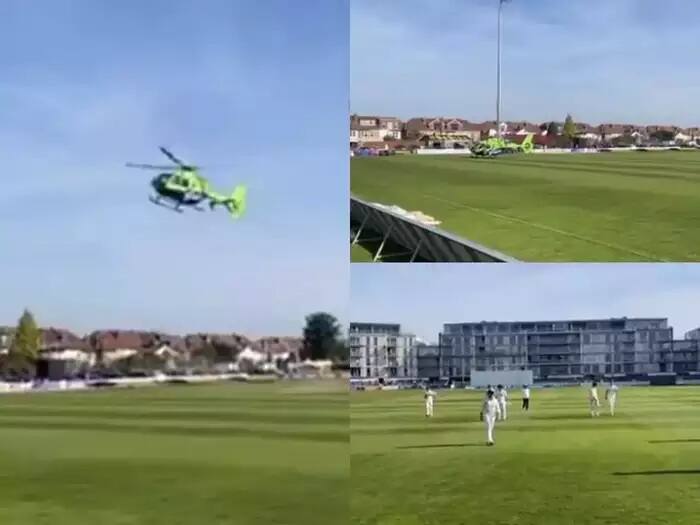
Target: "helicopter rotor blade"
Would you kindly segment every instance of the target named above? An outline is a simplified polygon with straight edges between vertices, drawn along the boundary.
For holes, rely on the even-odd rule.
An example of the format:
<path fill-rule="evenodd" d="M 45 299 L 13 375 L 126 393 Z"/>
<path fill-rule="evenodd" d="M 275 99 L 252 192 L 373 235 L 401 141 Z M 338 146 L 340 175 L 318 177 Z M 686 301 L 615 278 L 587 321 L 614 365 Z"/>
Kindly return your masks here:
<path fill-rule="evenodd" d="M 182 161 L 176 157 L 169 151 L 165 148 L 161 146 L 160 148 L 159 148 L 162 153 L 166 156 L 173 162 L 177 164 L 182 167 L 187 167 L 187 165 Z"/>
<path fill-rule="evenodd" d="M 126 167 L 143 169 L 162 170 L 172 170 L 173 166 L 152 165 L 150 164 L 142 164 L 128 163 L 127 162 Z"/>

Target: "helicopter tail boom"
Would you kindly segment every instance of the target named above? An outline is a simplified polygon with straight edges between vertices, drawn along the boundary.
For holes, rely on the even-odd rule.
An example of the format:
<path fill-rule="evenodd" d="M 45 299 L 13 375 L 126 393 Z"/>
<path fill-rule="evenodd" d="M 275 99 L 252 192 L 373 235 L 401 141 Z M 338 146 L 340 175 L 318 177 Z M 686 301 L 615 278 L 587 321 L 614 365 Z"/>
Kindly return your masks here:
<path fill-rule="evenodd" d="M 242 216 L 246 209 L 247 193 L 247 187 L 242 185 L 236 187 L 233 191 L 230 196 L 226 196 L 213 193 L 210 196 L 210 204 L 212 209 L 218 205 L 222 205 L 226 207 L 233 219 L 236 219 Z"/>

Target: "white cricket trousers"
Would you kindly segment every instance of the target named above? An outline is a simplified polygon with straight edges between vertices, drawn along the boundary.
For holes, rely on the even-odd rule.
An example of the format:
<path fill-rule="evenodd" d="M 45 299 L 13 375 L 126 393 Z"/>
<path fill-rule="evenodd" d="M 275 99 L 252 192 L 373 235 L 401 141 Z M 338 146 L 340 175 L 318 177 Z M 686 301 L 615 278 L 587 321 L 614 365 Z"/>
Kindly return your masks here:
<path fill-rule="evenodd" d="M 433 403 L 432 401 L 428 401 L 425 405 L 426 412 L 426 416 L 432 416 L 433 414 Z"/>
<path fill-rule="evenodd" d="M 495 425 L 496 419 L 496 415 L 489 415 L 484 415 L 484 420 L 486 428 L 487 434 L 487 443 L 493 443 L 493 433 Z"/>
<path fill-rule="evenodd" d="M 507 417 L 507 411 L 506 406 L 507 404 L 505 400 L 500 400 L 499 402 L 499 406 L 501 411 L 501 415 L 500 419 L 505 420 Z"/>
<path fill-rule="evenodd" d="M 616 402 L 616 396 L 612 395 L 614 396 L 609 396 L 608 400 L 609 404 L 610 410 L 611 415 L 614 415 Z"/>
<path fill-rule="evenodd" d="M 600 404 L 599 400 L 592 398 L 590 400 L 590 409 L 592 414 L 597 414 L 599 410 L 600 406 Z"/>

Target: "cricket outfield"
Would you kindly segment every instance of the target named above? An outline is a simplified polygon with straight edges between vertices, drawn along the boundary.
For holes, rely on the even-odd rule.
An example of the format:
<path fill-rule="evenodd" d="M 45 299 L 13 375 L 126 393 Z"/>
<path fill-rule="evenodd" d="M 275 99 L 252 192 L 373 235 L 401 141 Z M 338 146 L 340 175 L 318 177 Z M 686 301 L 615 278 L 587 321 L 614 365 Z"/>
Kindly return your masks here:
<path fill-rule="evenodd" d="M 106 391 L 9 394 L 0 396 L 0 522 L 4 525 L 47 524 L 94 525 L 290 524 L 319 525 L 328 523 L 328 515 L 346 516 L 349 469 L 347 390 L 346 382 L 290 382 L 267 384 L 222 384 L 152 387 Z"/>
<path fill-rule="evenodd" d="M 694 525 L 698 523 L 700 480 L 700 387 L 629 387 L 621 386 L 615 416 L 610 416 L 601 394 L 601 417 L 592 419 L 588 410 L 587 390 L 582 387 L 554 389 L 533 389 L 530 413 L 520 412 L 520 390 L 511 390 L 508 421 L 496 423 L 494 447 L 485 447 L 485 428 L 478 418 L 484 391 L 438 390 L 434 418 L 425 418 L 422 390 L 352 392 L 351 397 L 351 511 L 353 525 L 434 525 L 484 523 L 496 525 Z"/>
<path fill-rule="evenodd" d="M 391 157 L 355 157 L 351 159 L 351 192 L 361 198 L 427 214 L 441 221 L 440 228 L 523 261 L 556 262 L 675 261 L 700 261 L 700 151 L 671 151 L 552 155 L 515 155 L 492 159 L 474 159 L 462 156 L 432 156 L 406 155 Z"/>

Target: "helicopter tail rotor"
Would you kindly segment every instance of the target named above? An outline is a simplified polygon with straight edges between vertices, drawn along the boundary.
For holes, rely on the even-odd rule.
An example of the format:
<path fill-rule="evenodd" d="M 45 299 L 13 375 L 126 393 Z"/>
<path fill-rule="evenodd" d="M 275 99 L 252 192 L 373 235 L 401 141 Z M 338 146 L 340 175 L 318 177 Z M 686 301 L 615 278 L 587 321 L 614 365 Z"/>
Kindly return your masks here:
<path fill-rule="evenodd" d="M 230 199 L 228 200 L 227 207 L 230 213 L 234 219 L 238 218 L 243 215 L 246 209 L 247 197 L 247 187 L 242 185 L 236 187 L 232 193 Z"/>

